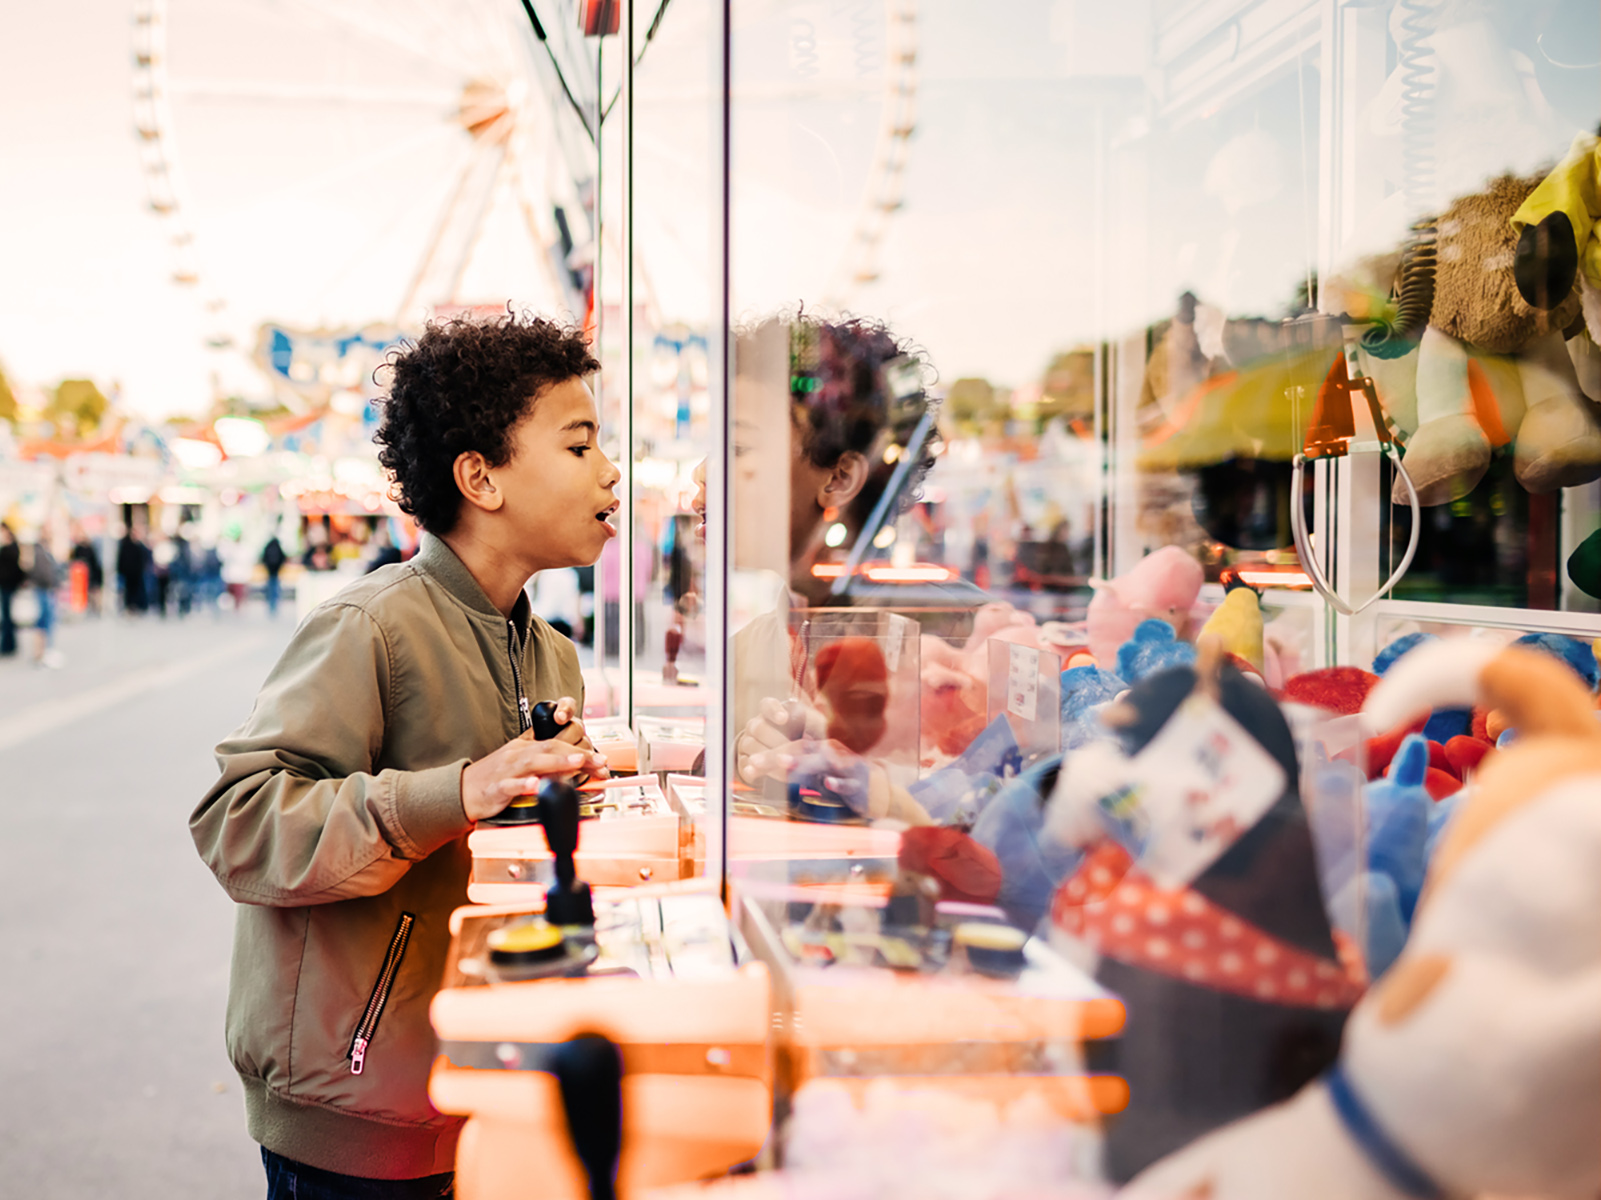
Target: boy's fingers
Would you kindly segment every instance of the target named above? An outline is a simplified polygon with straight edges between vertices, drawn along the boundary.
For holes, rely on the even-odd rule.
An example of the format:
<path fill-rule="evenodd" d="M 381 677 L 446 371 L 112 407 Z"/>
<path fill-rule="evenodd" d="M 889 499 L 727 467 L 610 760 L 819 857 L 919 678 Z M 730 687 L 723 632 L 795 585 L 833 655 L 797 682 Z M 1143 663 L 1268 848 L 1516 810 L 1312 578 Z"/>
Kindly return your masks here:
<path fill-rule="evenodd" d="M 585 766 L 589 759 L 587 755 L 547 753 L 535 756 L 519 765 L 520 775 L 501 781 L 502 794 L 514 797 L 529 794 L 537 790 L 545 777 L 570 773 Z"/>
<path fill-rule="evenodd" d="M 557 735 L 556 740 L 575 745 L 589 745 L 585 728 L 581 720 L 573 719 L 563 727 Z"/>
<path fill-rule="evenodd" d="M 554 719 L 559 724 L 566 724 L 570 722 L 574 722 L 578 715 L 577 702 L 570 696 L 559 697 L 555 704 Z"/>
<path fill-rule="evenodd" d="M 751 721 L 746 731 L 752 742 L 761 747 L 772 748 L 785 745 L 789 740 L 780 729 L 766 721 L 759 718 Z"/>

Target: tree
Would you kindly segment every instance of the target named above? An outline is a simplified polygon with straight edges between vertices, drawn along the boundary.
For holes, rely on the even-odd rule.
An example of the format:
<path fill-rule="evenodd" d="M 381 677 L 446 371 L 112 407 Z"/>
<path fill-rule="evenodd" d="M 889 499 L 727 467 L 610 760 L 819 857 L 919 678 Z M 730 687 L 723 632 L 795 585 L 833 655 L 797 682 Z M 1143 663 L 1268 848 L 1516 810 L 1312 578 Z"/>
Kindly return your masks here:
<path fill-rule="evenodd" d="M 1042 423 L 1060 415 L 1070 422 L 1076 419 L 1088 423 L 1093 422 L 1095 410 L 1094 369 L 1094 351 L 1081 347 L 1072 351 L 1056 353 L 1048 365 L 1043 382 L 1043 397 L 1038 414 Z"/>
<path fill-rule="evenodd" d="M 109 400 L 91 380 L 69 379 L 61 382 L 56 389 L 47 416 L 54 421 L 61 436 L 86 437 L 97 429 L 109 408 Z"/>
<path fill-rule="evenodd" d="M 1004 423 L 1009 414 L 1009 397 L 1006 392 L 998 390 L 985 379 L 969 377 L 955 380 L 949 388 L 944 404 L 944 410 L 949 419 L 966 432 L 977 432 L 997 422 Z"/>

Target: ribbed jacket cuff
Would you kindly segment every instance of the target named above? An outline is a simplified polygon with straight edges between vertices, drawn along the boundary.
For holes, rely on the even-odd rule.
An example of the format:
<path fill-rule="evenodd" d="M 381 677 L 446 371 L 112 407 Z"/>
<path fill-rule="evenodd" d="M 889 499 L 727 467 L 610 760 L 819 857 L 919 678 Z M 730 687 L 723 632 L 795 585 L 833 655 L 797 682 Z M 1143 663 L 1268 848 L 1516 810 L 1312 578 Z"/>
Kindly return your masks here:
<path fill-rule="evenodd" d="M 463 807 L 461 792 L 461 775 L 469 760 L 464 758 L 451 764 L 410 772 L 397 772 L 394 791 L 396 820 L 402 837 L 401 851 L 408 858 L 421 859 L 448 842 L 466 833 L 472 827 Z"/>

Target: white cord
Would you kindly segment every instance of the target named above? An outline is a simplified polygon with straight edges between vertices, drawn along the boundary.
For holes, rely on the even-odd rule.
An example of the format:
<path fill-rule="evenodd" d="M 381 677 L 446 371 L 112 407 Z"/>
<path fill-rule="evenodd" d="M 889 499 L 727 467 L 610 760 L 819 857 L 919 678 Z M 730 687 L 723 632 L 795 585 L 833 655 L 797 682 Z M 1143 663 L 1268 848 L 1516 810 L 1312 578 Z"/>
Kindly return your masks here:
<path fill-rule="evenodd" d="M 1404 577 L 1414 558 L 1420 534 L 1421 510 L 1418 494 L 1394 442 L 1386 442 L 1382 450 L 1390 455 L 1399 477 L 1408 491 L 1412 516 L 1408 546 L 1400 563 L 1381 587 L 1363 603 L 1353 607 L 1343 600 L 1328 581 L 1312 550 L 1306 530 L 1302 498 L 1303 470 L 1306 460 L 1304 453 L 1297 453 L 1293 461 L 1290 514 L 1295 546 L 1303 568 L 1317 593 L 1343 616 L 1355 616 L 1388 592 Z"/>

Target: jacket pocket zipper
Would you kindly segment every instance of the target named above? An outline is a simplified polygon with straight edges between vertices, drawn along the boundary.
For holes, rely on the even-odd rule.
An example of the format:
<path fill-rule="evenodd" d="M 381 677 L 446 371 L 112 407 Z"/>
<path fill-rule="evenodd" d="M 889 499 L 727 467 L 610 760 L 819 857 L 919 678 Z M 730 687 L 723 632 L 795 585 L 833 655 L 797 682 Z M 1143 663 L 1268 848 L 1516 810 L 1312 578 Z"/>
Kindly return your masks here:
<path fill-rule="evenodd" d="M 390 941 L 380 973 L 365 1008 L 363 1016 L 353 1038 L 348 1056 L 353 1076 L 363 1073 L 367 1050 L 374 1036 L 393 987 L 415 920 L 414 914 L 403 912 Z"/>

